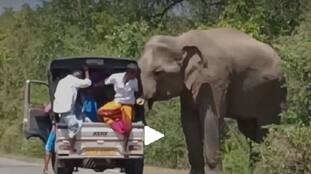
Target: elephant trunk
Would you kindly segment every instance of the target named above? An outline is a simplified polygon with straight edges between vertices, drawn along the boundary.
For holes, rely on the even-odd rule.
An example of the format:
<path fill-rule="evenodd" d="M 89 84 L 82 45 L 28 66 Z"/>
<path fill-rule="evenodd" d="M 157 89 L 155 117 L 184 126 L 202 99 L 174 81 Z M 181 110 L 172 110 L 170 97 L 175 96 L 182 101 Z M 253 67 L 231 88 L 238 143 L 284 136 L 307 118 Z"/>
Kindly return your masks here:
<path fill-rule="evenodd" d="M 146 112 L 149 112 L 150 109 L 151 111 L 154 101 L 150 99 L 149 99 L 145 101 L 144 108 Z"/>

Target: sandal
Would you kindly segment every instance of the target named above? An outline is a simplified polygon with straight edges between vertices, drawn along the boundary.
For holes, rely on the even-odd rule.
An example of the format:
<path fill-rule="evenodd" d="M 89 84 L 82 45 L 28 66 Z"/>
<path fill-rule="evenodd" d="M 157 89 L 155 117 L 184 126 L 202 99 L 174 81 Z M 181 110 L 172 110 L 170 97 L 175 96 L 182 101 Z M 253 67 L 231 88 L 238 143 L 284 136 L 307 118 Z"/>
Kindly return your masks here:
<path fill-rule="evenodd" d="M 48 170 L 46 169 L 44 169 L 43 172 L 43 174 L 48 174 Z"/>

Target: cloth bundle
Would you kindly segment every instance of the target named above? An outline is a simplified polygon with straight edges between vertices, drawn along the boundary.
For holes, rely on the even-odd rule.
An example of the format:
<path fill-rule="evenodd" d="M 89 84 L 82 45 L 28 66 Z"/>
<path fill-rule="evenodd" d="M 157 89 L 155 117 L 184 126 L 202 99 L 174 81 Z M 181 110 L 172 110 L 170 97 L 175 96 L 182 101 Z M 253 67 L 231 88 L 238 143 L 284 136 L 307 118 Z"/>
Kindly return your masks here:
<path fill-rule="evenodd" d="M 114 101 L 112 101 L 102 106 L 97 112 L 98 115 L 101 116 L 103 121 L 111 126 L 113 130 L 121 134 L 125 134 L 124 135 L 129 133 L 132 127 L 133 107 L 130 105 L 124 105 Z"/>

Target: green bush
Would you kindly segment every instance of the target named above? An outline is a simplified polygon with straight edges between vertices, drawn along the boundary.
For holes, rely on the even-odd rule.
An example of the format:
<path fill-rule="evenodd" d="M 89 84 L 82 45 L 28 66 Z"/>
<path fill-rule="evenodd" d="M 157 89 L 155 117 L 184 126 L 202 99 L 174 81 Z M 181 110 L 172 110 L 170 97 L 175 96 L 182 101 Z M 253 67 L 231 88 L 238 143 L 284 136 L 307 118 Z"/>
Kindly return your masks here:
<path fill-rule="evenodd" d="M 187 154 L 185 142 L 180 120 L 180 106 L 178 101 L 174 100 L 173 101 L 161 102 L 155 104 L 152 111 L 148 114 L 147 121 L 148 125 L 153 128 L 163 133 L 165 136 L 164 138 L 146 147 L 146 153 L 145 155 L 146 159 L 146 163 L 153 165 L 165 167 L 176 168 L 184 168 L 188 166 L 187 161 Z"/>
<path fill-rule="evenodd" d="M 0 149 L 5 152 L 8 153 L 15 153 L 19 152 L 21 143 L 22 145 L 22 134 L 20 126 L 21 125 L 13 124 L 12 125 L 13 121 L 11 124 L 11 126 L 7 127 L 5 131 L 4 131 L 2 136 L 1 139 Z"/>
<path fill-rule="evenodd" d="M 221 151 L 221 155 L 223 166 L 223 173 L 228 174 L 248 174 L 252 173 L 251 162 L 250 164 L 249 158 L 250 148 L 249 144 L 251 141 L 246 139 L 245 136 L 240 133 L 237 127 L 236 121 L 230 120 L 226 122 L 226 124 L 225 135 L 222 141 Z"/>
<path fill-rule="evenodd" d="M 261 174 L 262 173 L 274 174 L 281 173 L 287 174 L 294 173 L 300 174 L 307 173 L 311 173 L 311 150 L 310 152 L 311 144 L 310 138 L 311 128 L 310 126 L 311 116 L 311 42 L 310 38 L 311 34 L 311 3 L 308 2 L 304 4 L 306 9 L 301 17 L 303 19 L 301 24 L 294 32 L 291 36 L 285 36 L 278 39 L 276 47 L 280 50 L 281 56 L 284 61 L 284 67 L 286 79 L 286 86 L 288 90 L 287 104 L 288 106 L 287 111 L 282 114 L 282 121 L 284 125 L 271 130 L 271 132 L 263 144 L 259 146 L 260 152 L 260 161 L 256 166 L 255 173 Z"/>
<path fill-rule="evenodd" d="M 32 138 L 28 140 L 24 138 L 22 140 L 21 146 L 19 150 L 19 155 L 23 155 L 33 157 L 39 157 L 39 158 L 43 157 L 44 153 L 45 153 L 44 149 L 44 145 L 41 140 L 42 139 L 36 138 Z"/>
<path fill-rule="evenodd" d="M 310 136 L 311 132 L 311 127 L 297 126 L 280 126 L 279 128 L 271 129 L 271 132 L 263 144 L 259 146 L 260 151 L 260 155 L 261 161 L 256 165 L 255 174 L 280 174 L 278 173 L 287 174 L 300 174 L 311 173 L 311 162 L 310 164 L 311 156 L 311 150 L 310 152 L 311 144 Z"/>
<path fill-rule="evenodd" d="M 281 55 L 284 61 L 284 66 L 286 79 L 287 83 L 286 86 L 288 90 L 288 108 L 287 112 L 283 114 L 284 122 L 289 123 L 298 123 L 309 124 L 311 120 L 311 59 L 311 43 L 310 39 L 311 33 L 311 14 L 308 10 L 302 17 L 306 20 L 297 28 L 292 36 L 281 37 L 278 41 L 278 44 L 276 45 L 280 50 Z"/>
<path fill-rule="evenodd" d="M 12 121 L 6 129 L 4 130 L 0 140 L 1 141 L 0 146 L 0 152 L 18 155 L 23 155 L 35 157 L 42 157 L 44 153 L 44 147 L 41 140 L 38 138 L 27 140 L 23 137 L 23 134 L 21 130 L 21 126 L 20 121 Z"/>

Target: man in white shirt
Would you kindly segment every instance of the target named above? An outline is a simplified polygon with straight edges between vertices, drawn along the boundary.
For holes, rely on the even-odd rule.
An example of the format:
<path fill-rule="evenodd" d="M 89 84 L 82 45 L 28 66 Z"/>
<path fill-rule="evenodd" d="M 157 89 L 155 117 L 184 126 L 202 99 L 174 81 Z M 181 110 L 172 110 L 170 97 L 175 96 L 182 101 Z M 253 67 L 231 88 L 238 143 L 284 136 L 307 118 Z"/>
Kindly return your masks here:
<path fill-rule="evenodd" d="M 75 106 L 77 97 L 78 89 L 81 88 L 85 88 L 90 87 L 92 83 L 90 79 L 89 78 L 89 72 L 87 68 L 85 68 L 85 77 L 83 80 L 83 75 L 82 71 L 77 70 L 70 74 L 65 77 L 58 82 L 54 96 L 55 98 L 53 104 L 53 110 L 54 112 L 59 114 L 60 116 L 60 121 L 65 123 L 68 127 L 68 134 L 71 139 L 78 133 L 80 129 L 82 124 L 82 120 L 78 120 L 75 113 Z"/>
<path fill-rule="evenodd" d="M 105 81 L 105 85 L 107 85 L 112 84 L 114 88 L 115 93 L 114 100 L 115 101 L 121 104 L 125 104 L 134 105 L 135 103 L 135 92 L 138 92 L 138 82 L 136 77 L 138 73 L 138 68 L 136 64 L 130 63 L 127 67 L 127 68 L 126 72 L 119 73 L 113 74 L 106 79 Z"/>
<path fill-rule="evenodd" d="M 106 104 L 98 111 L 99 115 L 103 115 L 103 120 L 110 125 L 116 131 L 122 134 L 128 134 L 131 129 L 131 124 L 134 116 L 134 112 L 133 107 L 136 101 L 135 97 L 135 93 L 139 91 L 138 86 L 138 81 L 136 77 L 138 76 L 138 67 L 135 63 L 131 63 L 127 65 L 126 72 L 119 73 L 113 74 L 105 80 L 105 85 L 109 85 L 112 84 L 115 92 L 114 101 Z M 109 113 L 111 109 L 113 111 L 115 107 L 119 107 L 121 111 L 121 115 L 119 117 L 113 116 L 109 116 L 109 114 L 105 114 L 105 112 Z M 100 114 L 102 110 L 104 114 Z"/>

